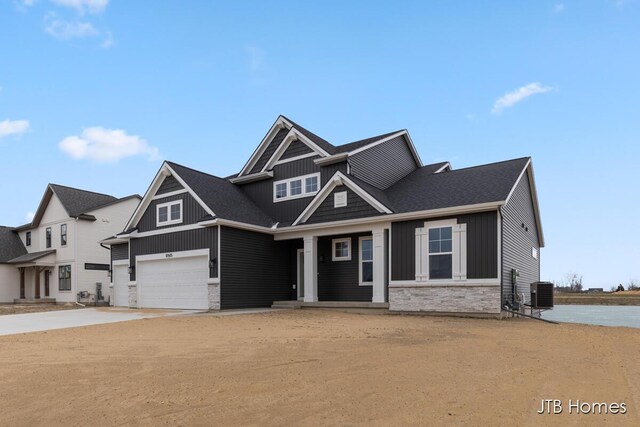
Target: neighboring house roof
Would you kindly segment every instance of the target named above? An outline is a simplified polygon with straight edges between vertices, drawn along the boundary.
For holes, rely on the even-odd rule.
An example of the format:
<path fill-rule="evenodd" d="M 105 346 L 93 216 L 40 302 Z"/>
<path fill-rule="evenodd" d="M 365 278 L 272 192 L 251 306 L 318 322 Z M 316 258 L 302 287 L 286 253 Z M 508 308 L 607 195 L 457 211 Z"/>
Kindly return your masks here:
<path fill-rule="evenodd" d="M 55 253 L 57 250 L 46 250 L 44 251 L 34 252 L 19 256 L 15 258 L 7 262 L 13 264 L 20 264 L 32 262 L 51 254 Z"/>
<path fill-rule="evenodd" d="M 113 196 L 56 184 L 48 184 L 47 188 L 44 195 L 31 223 L 17 227 L 16 230 L 22 230 L 34 227 L 39 224 L 54 193 L 70 217 L 93 221 L 96 219 L 93 215 L 88 214 L 88 212 L 134 198 L 142 199 L 139 195 L 135 194 L 120 199 Z"/>
<path fill-rule="evenodd" d="M 198 196 L 215 214 L 217 218 L 240 222 L 267 227 L 273 226 L 276 222 L 262 211 L 243 191 L 240 187 L 233 184 L 225 179 L 208 174 L 168 161 L 166 163 L 173 169 Z"/>
<path fill-rule="evenodd" d="M 13 228 L 2 226 L 0 226 L 0 263 L 6 263 L 14 258 L 21 256 L 27 253 L 27 251 L 17 233 L 13 231 Z"/>
<path fill-rule="evenodd" d="M 484 203 L 505 201 L 531 159 L 527 157 L 518 159 L 454 170 L 449 170 L 434 174 L 435 165 L 429 165 L 418 169 L 385 190 L 385 194 L 390 202 L 390 207 L 398 213 L 427 210 Z"/>

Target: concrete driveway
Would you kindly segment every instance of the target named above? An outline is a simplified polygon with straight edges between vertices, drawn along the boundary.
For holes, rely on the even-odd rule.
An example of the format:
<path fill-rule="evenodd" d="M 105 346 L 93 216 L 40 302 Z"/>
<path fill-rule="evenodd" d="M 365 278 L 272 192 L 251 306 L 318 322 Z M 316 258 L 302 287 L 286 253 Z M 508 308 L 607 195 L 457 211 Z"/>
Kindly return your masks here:
<path fill-rule="evenodd" d="M 178 310 L 144 309 L 140 310 L 121 308 L 84 308 L 86 309 L 54 311 L 0 316 L 0 336 L 5 335 L 44 331 L 85 326 L 119 322 L 149 318 L 172 316 L 199 313 L 199 311 L 189 310 Z"/>

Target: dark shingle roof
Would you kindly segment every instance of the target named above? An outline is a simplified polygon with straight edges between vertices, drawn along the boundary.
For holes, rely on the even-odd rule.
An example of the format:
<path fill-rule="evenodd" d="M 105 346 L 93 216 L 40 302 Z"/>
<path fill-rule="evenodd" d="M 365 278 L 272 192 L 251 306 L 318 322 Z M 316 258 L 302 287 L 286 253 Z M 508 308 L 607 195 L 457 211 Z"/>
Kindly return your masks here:
<path fill-rule="evenodd" d="M 402 131 L 398 130 L 400 131 L 395 131 L 372 137 L 357 141 L 341 145 L 335 147 L 335 153 L 343 153 L 352 151 L 370 144 L 390 136 L 397 133 Z"/>
<path fill-rule="evenodd" d="M 418 169 L 384 191 L 391 204 L 390 208 L 394 209 L 397 213 L 418 211 L 501 201 L 505 201 L 530 158 L 526 157 L 512 160 L 449 171 L 434 174 L 434 165 L 426 166 Z"/>
<path fill-rule="evenodd" d="M 55 184 L 50 184 L 51 189 L 55 192 L 63 206 L 70 216 L 74 217 L 92 210 L 99 207 L 118 201 L 116 197 L 108 195 L 64 186 Z"/>
<path fill-rule="evenodd" d="M 27 251 L 17 233 L 13 231 L 13 229 L 8 227 L 0 226 L 0 263 L 5 263 L 12 259 L 27 253 Z"/>
<path fill-rule="evenodd" d="M 261 210 L 243 191 L 240 187 L 235 185 L 224 179 L 211 175 L 171 162 L 166 162 L 186 183 L 211 210 L 216 214 L 217 218 L 230 220 L 267 227 L 271 227 L 276 222 L 264 213 Z"/>
<path fill-rule="evenodd" d="M 44 250 L 46 251 L 34 252 L 22 255 L 10 260 L 9 263 L 14 264 L 19 264 L 32 262 L 36 260 L 56 252 L 56 250 Z"/>
<path fill-rule="evenodd" d="M 303 127 L 299 125 L 285 116 L 281 116 L 292 124 L 294 128 L 298 130 L 308 138 L 315 143 L 321 148 L 330 154 L 334 154 L 336 147 L 324 139 L 315 134 Z"/>

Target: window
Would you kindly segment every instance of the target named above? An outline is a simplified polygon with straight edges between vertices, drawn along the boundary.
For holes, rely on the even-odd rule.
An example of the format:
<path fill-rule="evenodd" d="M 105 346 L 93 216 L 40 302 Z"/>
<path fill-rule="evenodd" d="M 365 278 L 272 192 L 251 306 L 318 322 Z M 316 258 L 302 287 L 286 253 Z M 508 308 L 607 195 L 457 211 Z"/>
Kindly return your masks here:
<path fill-rule="evenodd" d="M 61 245 L 64 246 L 67 244 L 67 224 L 61 224 Z"/>
<path fill-rule="evenodd" d="M 372 237 L 361 237 L 360 240 L 360 282 L 359 280 L 360 285 L 372 285 L 373 281 L 373 248 Z"/>
<path fill-rule="evenodd" d="M 415 268 L 417 281 L 441 281 L 446 280 L 465 281 L 467 274 L 466 269 L 467 259 L 466 223 L 458 224 L 456 219 L 451 220 L 428 221 L 424 223 L 424 228 L 417 228 L 415 232 L 416 257 Z"/>
<path fill-rule="evenodd" d="M 429 228 L 428 233 L 429 243 L 428 247 L 429 255 L 429 279 L 452 279 L 452 273 L 453 250 L 452 245 L 452 227 L 440 227 L 438 228 Z"/>
<path fill-rule="evenodd" d="M 158 204 L 156 208 L 157 212 L 157 226 L 159 227 L 183 222 L 182 213 L 183 203 L 181 199 L 176 201 L 168 202 L 166 203 Z"/>
<path fill-rule="evenodd" d="M 111 265 L 107 264 L 91 263 L 86 263 L 84 264 L 84 268 L 85 270 L 104 271 L 109 271 Z"/>
<path fill-rule="evenodd" d="M 332 261 L 346 261 L 351 260 L 351 238 L 343 238 L 341 239 L 332 239 Z"/>
<path fill-rule="evenodd" d="M 59 273 L 59 291 L 71 291 L 71 265 L 62 265 L 58 267 Z"/>
<path fill-rule="evenodd" d="M 318 193 L 319 185 L 320 173 L 315 173 L 313 174 L 291 178 L 274 182 L 274 193 L 273 198 L 274 202 L 312 196 Z"/>
<path fill-rule="evenodd" d="M 26 232 L 25 241 L 26 239 L 26 246 L 30 246 L 31 244 L 31 232 L 29 231 L 30 232 Z"/>
<path fill-rule="evenodd" d="M 52 231 L 50 227 L 48 228 L 46 228 L 46 248 L 51 248 L 52 236 Z"/>

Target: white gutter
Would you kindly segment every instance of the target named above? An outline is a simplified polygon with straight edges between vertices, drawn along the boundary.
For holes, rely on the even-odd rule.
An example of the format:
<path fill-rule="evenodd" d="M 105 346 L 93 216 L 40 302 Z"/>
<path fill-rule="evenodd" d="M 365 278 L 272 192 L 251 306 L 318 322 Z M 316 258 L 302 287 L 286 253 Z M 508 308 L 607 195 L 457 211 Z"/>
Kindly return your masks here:
<path fill-rule="evenodd" d="M 252 182 L 273 177 L 273 171 L 264 171 L 266 172 L 261 172 L 248 175 L 240 176 L 228 179 L 230 182 L 235 184 Z"/>

